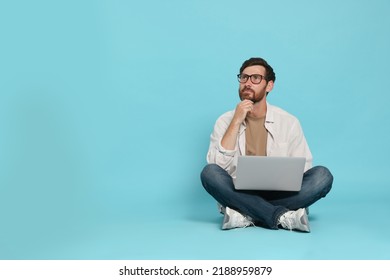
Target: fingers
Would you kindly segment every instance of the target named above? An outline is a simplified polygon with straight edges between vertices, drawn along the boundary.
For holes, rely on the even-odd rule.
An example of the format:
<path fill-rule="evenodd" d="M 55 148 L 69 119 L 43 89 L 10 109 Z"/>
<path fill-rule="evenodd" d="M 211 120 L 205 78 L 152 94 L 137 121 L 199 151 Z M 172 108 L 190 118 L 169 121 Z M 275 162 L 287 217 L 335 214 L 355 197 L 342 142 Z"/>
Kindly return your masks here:
<path fill-rule="evenodd" d="M 250 100 L 243 100 L 239 105 L 241 108 L 247 112 L 252 111 L 253 109 L 253 105 L 254 103 Z"/>
<path fill-rule="evenodd" d="M 235 120 L 239 123 L 243 122 L 246 117 L 248 113 L 248 112 L 252 111 L 253 107 L 253 102 L 249 100 L 242 100 L 237 106 L 235 114 Z"/>

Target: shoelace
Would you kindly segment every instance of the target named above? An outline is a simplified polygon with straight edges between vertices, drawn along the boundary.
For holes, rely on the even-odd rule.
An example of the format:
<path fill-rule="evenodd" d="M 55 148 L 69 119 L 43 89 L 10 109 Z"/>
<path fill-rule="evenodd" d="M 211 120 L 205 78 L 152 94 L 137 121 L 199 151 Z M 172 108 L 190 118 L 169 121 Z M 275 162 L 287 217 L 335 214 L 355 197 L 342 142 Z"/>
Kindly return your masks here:
<path fill-rule="evenodd" d="M 252 218 L 245 216 L 239 212 L 236 211 L 231 209 L 232 213 L 230 214 L 233 216 L 231 216 L 226 213 L 224 214 L 227 215 L 229 218 L 229 223 L 233 226 L 231 227 L 236 227 L 245 228 L 251 226 L 255 226 L 254 222 L 253 222 Z"/>
<path fill-rule="evenodd" d="M 294 227 L 293 221 L 295 221 L 294 214 L 294 212 L 290 211 L 289 211 L 282 215 L 282 217 L 281 222 L 280 222 L 283 228 L 288 229 L 291 231 Z"/>
<path fill-rule="evenodd" d="M 245 216 L 241 214 L 242 216 L 242 221 L 245 225 L 244 227 L 255 226 L 255 225 L 251 217 Z"/>

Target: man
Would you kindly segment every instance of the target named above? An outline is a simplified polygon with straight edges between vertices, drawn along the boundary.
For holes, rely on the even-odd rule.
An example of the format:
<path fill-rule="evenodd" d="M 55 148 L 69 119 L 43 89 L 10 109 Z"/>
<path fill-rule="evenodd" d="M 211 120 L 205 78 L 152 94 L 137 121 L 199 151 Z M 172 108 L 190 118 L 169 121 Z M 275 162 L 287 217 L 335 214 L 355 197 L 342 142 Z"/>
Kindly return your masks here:
<path fill-rule="evenodd" d="M 273 229 L 281 228 L 306 232 L 310 232 L 310 228 L 306 209 L 321 198 L 326 196 L 332 187 L 333 177 L 327 168 L 320 166 L 312 167 L 312 156 L 308 146 L 299 122 L 294 116 L 279 108 L 271 105 L 267 101 L 267 94 L 272 91 L 275 80 L 275 74 L 272 67 L 262 58 L 249 58 L 241 67 L 238 76 L 240 101 L 234 111 L 226 112 L 216 121 L 207 156 L 208 165 L 204 168 L 201 174 L 201 181 L 207 192 L 215 198 L 224 216 L 222 229 L 245 227 L 256 224 Z M 254 191 L 239 191 L 234 189 L 234 181 L 236 174 L 237 160 L 240 155 L 306 157 L 305 171 L 300 192 Z"/>

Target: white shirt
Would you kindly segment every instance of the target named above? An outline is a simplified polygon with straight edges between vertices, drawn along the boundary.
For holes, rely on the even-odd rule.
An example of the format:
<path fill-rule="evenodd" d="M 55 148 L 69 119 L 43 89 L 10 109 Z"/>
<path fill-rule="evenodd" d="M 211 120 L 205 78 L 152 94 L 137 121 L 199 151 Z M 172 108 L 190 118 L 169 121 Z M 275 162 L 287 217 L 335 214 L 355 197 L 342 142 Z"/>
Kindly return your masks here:
<path fill-rule="evenodd" d="M 312 167 L 312 155 L 305 138 L 300 124 L 297 118 L 282 109 L 267 103 L 267 110 L 265 124 L 268 133 L 267 140 L 267 156 L 306 157 L 305 172 Z M 221 141 L 234 115 L 234 110 L 225 113 L 219 117 L 215 124 L 213 133 L 211 135 L 211 139 L 209 149 L 207 155 L 207 162 L 216 164 L 225 169 L 235 180 L 236 174 L 237 161 L 239 155 L 245 155 L 245 133 L 246 125 L 244 121 L 240 126 L 238 139 L 234 150 L 226 150 L 221 145 Z"/>

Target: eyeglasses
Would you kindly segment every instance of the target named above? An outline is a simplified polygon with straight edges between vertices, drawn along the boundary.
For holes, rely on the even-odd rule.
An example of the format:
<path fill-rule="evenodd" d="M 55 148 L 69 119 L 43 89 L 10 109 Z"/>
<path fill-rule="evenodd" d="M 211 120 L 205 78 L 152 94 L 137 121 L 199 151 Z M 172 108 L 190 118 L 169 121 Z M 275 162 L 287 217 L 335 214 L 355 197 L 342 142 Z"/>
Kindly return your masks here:
<path fill-rule="evenodd" d="M 251 82 L 254 84 L 260 84 L 264 78 L 264 76 L 259 74 L 248 75 L 246 74 L 238 74 L 237 77 L 239 82 L 242 83 L 246 83 L 250 77 Z"/>

